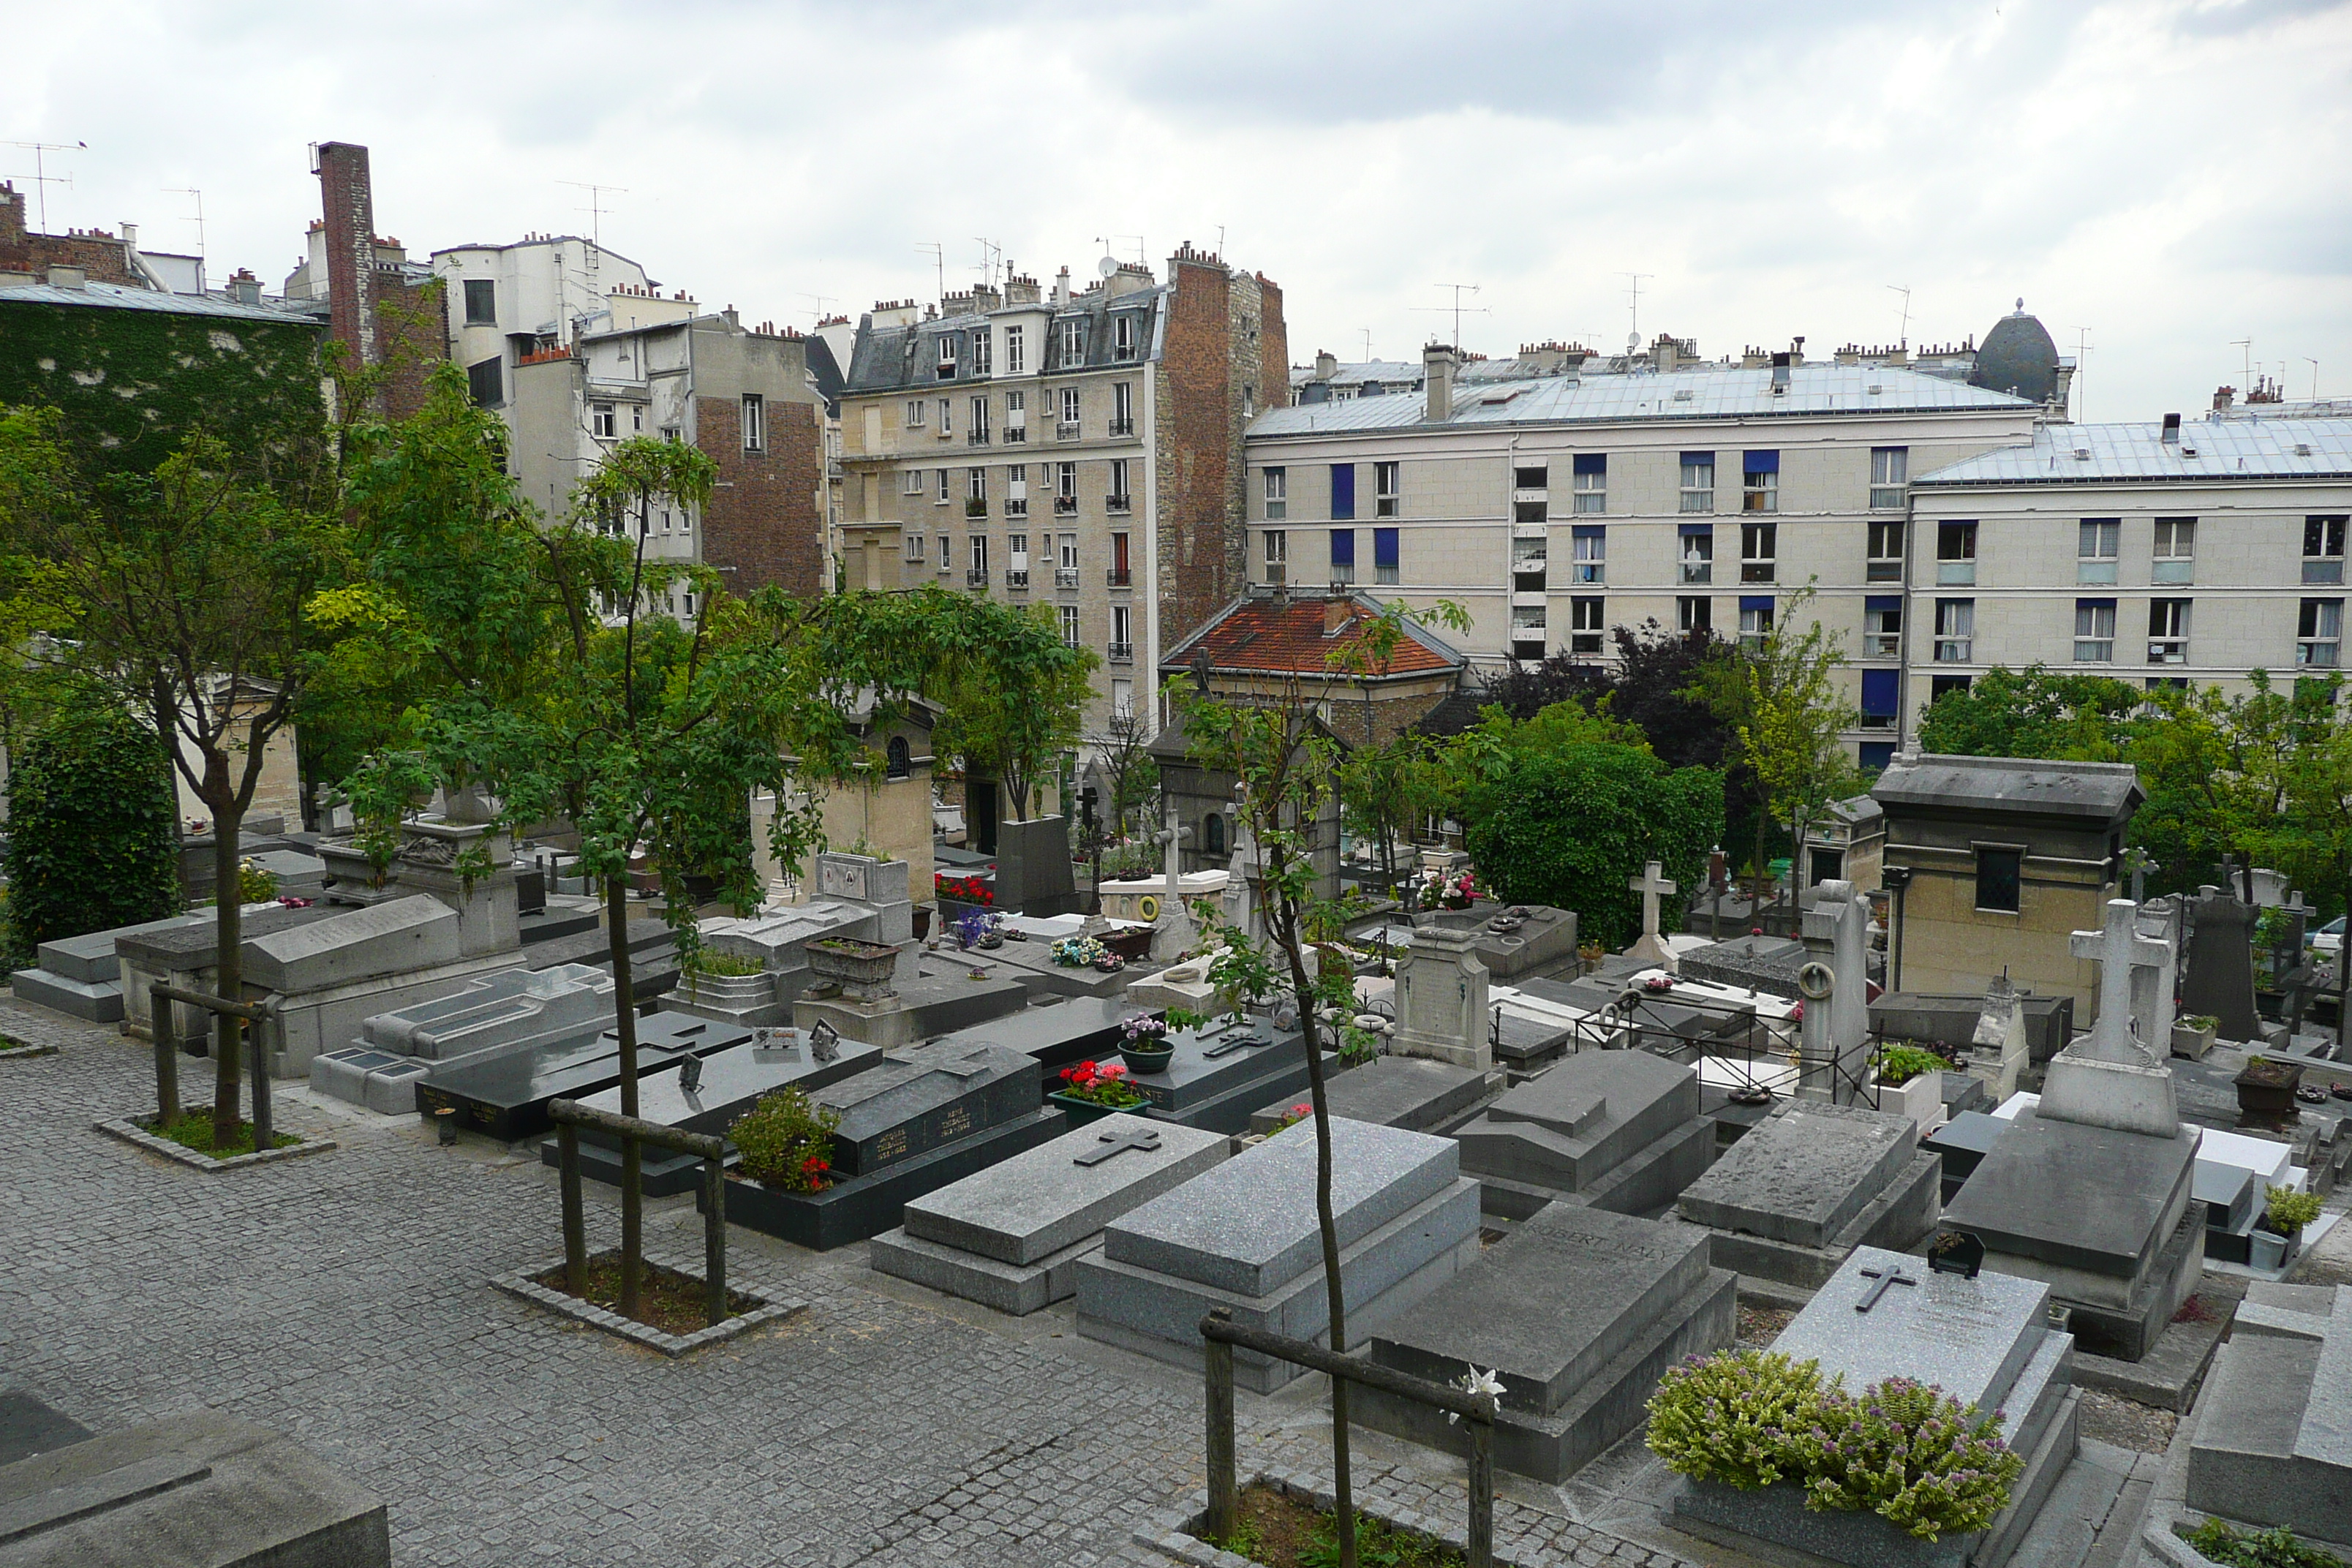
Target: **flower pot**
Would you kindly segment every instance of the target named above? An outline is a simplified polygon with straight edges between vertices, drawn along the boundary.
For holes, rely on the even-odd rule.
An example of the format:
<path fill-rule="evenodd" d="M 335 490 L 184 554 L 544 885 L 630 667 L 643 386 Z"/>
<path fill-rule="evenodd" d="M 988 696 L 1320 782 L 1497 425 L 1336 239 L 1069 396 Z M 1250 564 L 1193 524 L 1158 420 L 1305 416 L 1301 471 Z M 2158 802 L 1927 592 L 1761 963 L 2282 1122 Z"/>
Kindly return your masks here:
<path fill-rule="evenodd" d="M 848 938 L 824 938 L 803 944 L 811 973 L 817 981 L 835 984 L 845 996 L 856 1000 L 871 1000 L 889 994 L 898 951 L 898 945 L 869 942 Z"/>
<path fill-rule="evenodd" d="M 1172 1042 L 1164 1041 L 1156 1047 L 1138 1045 L 1120 1047 L 1120 1056 L 1130 1072 L 1136 1074 L 1157 1073 L 1167 1071 L 1175 1051 Z"/>
<path fill-rule="evenodd" d="M 2250 1263 L 2253 1268 L 2267 1270 L 2284 1268 L 2291 1252 L 2294 1239 L 2257 1226 L 2250 1234 L 2251 1253 Z"/>
<path fill-rule="evenodd" d="M 1046 1097 L 1049 1101 L 1062 1108 L 1066 1115 L 1067 1127 L 1074 1130 L 1121 1111 L 1137 1112 L 1146 1109 L 1146 1103 L 1140 1101 L 1132 1105 L 1117 1107 L 1105 1105 L 1056 1090 Z"/>
<path fill-rule="evenodd" d="M 2304 1069 L 2302 1064 L 2266 1059 L 2248 1066 L 2233 1078 L 2241 1112 L 2252 1117 L 2294 1118 L 2298 1114 L 2295 1098 Z"/>
<path fill-rule="evenodd" d="M 2171 1055 L 2193 1060 L 2201 1059 L 2215 1040 L 2215 1031 L 2212 1027 L 2196 1028 L 2177 1022 L 2172 1028 L 2169 1049 Z"/>

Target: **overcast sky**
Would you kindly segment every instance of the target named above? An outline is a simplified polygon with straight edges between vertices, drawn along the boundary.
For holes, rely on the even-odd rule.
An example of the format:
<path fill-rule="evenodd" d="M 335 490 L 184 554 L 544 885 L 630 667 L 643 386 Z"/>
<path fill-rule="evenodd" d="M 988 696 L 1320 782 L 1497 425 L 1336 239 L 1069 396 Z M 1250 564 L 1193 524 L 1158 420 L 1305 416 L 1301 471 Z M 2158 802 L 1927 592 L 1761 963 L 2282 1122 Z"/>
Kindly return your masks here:
<path fill-rule="evenodd" d="M 2340 0 L 1741 4 L 787 4 L 289 5 L 23 5 L 11 13 L 0 140 L 89 143 L 47 158 L 50 227 L 140 224 L 148 248 L 194 250 L 198 187 L 213 278 L 249 265 L 276 289 L 320 207 L 304 146 L 331 138 L 372 146 L 378 226 L 419 253 L 537 230 L 587 232 L 585 181 L 609 184 L 602 237 L 667 284 L 757 320 L 812 323 L 820 295 L 853 315 L 881 297 L 936 298 L 935 242 L 951 289 L 977 279 L 983 237 L 1038 277 L 1140 248 L 1156 268 L 1186 238 L 1286 287 L 1292 354 L 1408 356 L 1452 326 L 1444 283 L 1477 284 L 1461 339 L 1490 355 L 1551 336 L 1616 348 L 1633 328 L 1624 273 L 1643 273 L 1639 329 L 1696 337 L 1706 356 L 1806 336 L 1808 353 L 1896 338 L 1906 285 L 1914 344 L 1979 336 L 2021 295 L 2069 353 L 2089 329 L 2082 415 L 2109 420 L 2206 407 L 2218 383 L 2243 384 L 2244 351 L 2300 395 L 2352 394 L 2352 5 Z M 34 154 L 3 148 L 0 174 L 30 175 Z"/>

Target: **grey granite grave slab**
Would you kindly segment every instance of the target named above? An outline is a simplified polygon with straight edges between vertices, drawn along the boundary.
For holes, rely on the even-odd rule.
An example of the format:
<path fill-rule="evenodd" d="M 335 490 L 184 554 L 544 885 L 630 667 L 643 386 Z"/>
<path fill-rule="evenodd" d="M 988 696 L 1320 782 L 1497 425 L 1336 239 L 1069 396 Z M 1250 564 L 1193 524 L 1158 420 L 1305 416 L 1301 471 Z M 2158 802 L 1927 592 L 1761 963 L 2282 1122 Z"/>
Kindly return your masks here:
<path fill-rule="evenodd" d="M 1577 946 L 1578 919 L 1576 912 L 1542 905 L 1512 905 L 1497 910 L 1489 904 L 1478 911 L 1484 919 L 1471 930 L 1475 955 L 1495 980 L 1507 980 L 1572 956 Z M 1517 921 L 1516 929 L 1497 930 L 1498 925 Z"/>
<path fill-rule="evenodd" d="M 360 980 L 454 963 L 459 958 L 459 914 L 430 895 L 417 894 L 362 909 L 340 911 L 322 921 L 246 939 L 243 955 L 247 983 L 280 993 L 310 992 Z"/>
<path fill-rule="evenodd" d="M 1561 1061 L 1530 1082 L 1519 1085 L 1456 1130 L 1465 1170 L 1487 1186 L 1489 1210 L 1524 1218 L 1533 1205 L 1562 1194 L 1582 1194 L 1594 1200 L 1605 1182 L 1661 1144 L 1668 1144 L 1666 1163 L 1644 1163 L 1640 1180 L 1620 1185 L 1601 1205 L 1625 1213 L 1664 1205 L 1708 1167 L 1712 1133 L 1700 1122 L 1701 1097 L 1696 1069 L 1643 1051 L 1588 1050 Z"/>
<path fill-rule="evenodd" d="M 1992 1146 L 1943 1217 L 1945 1228 L 1975 1232 L 1991 1250 L 2124 1280 L 2138 1277 L 2161 1237 L 2168 1234 L 2189 1200 L 2197 1135 L 2189 1127 L 2168 1138 L 2088 1126 L 2029 1114 L 2014 1117 L 2011 1129 Z"/>
<path fill-rule="evenodd" d="M 561 1037 L 521 1051 L 482 1054 L 461 1062 L 440 1064 L 415 1084 L 415 1110 L 427 1117 L 445 1108 L 455 1110 L 467 1129 L 510 1141 L 552 1130 L 545 1108 L 555 1098 L 583 1099 L 615 1084 L 620 1077 L 617 1030 L 609 1028 Z M 635 1019 L 640 1083 L 661 1072 L 675 1071 L 687 1057 L 709 1054 L 750 1040 L 751 1029 L 685 1015 L 658 1012 Z"/>
<path fill-rule="evenodd" d="M 1050 939 L 1008 940 L 999 948 L 960 950 L 951 938 L 941 945 L 940 958 L 983 970 L 993 978 L 1018 981 L 1030 994 L 1033 1003 L 1057 997 L 1106 1000 L 1121 997 L 1140 973 L 1133 964 L 1114 972 L 1058 964 L 1052 960 Z"/>
<path fill-rule="evenodd" d="M 120 938 L 201 925 L 209 930 L 215 919 L 211 910 L 201 913 L 172 916 L 150 921 L 39 943 L 36 953 L 40 968 L 68 978 L 87 983 L 119 982 L 121 973 L 116 943 Z"/>
<path fill-rule="evenodd" d="M 2295 1287 L 2256 1282 L 2239 1307 L 2231 1339 L 2219 1352 L 2199 1409 L 2189 1456 L 2187 1500 L 2190 1506 L 2247 1522 L 2284 1526 L 2333 1543 L 2352 1544 L 2352 1287 Z"/>
<path fill-rule="evenodd" d="M 1350 1120 L 1420 1131 L 1442 1131 L 1491 1095 L 1497 1079 L 1493 1074 L 1435 1060 L 1388 1056 L 1333 1077 L 1325 1086 L 1328 1113 Z M 1305 1096 L 1282 1098 L 1251 1113 L 1249 1131 L 1270 1134 Z"/>
<path fill-rule="evenodd" d="M 1019 1051 L 988 1043 L 940 1041 L 891 1051 L 870 1068 L 817 1090 L 812 1100 L 841 1112 L 835 1136 L 834 1169 L 845 1177 L 873 1174 L 886 1166 L 1022 1115 L 1042 1105 L 1036 1062 Z"/>
<path fill-rule="evenodd" d="M 1944 1200 L 1947 1206 L 2009 1126 L 2009 1121 L 1981 1111 L 1960 1112 L 1923 1138 L 1921 1146 L 1936 1153 L 1941 1161 Z"/>
<path fill-rule="evenodd" d="M 0 1563 L 12 1568 L 82 1568 L 101 1563 L 165 1568 L 387 1568 L 392 1559 L 384 1503 L 284 1436 L 226 1415 L 201 1410 L 87 1440 L 0 1467 Z"/>
<path fill-rule="evenodd" d="M 997 1044 L 1024 1053 L 1039 1065 L 1047 1091 L 1061 1087 L 1055 1075 L 1063 1068 L 1086 1059 L 1113 1059 L 1123 1037 L 1123 1023 L 1146 1011 L 1119 998 L 1051 998 L 1033 1001 L 1028 1006 L 941 1037 L 940 1041 Z"/>
<path fill-rule="evenodd" d="M 1097 1247 L 1103 1225 L 1223 1161 L 1231 1148 L 1228 1137 L 1116 1113 L 906 1205 L 903 1226 L 871 1241 L 868 1253 L 873 1268 L 1020 1316 L 1075 1292 L 1073 1261 Z"/>
<path fill-rule="evenodd" d="M 217 963 L 217 929 L 214 920 L 199 918 L 186 922 L 157 922 L 117 936 L 116 948 L 128 1034 L 150 1039 L 147 986 L 156 981 L 194 988 L 208 987 Z M 282 905 L 268 905 L 246 910 L 240 927 L 247 945 L 257 938 L 331 920 L 341 911 L 324 905 L 296 909 Z M 210 1017 L 185 1004 L 173 1004 L 175 1037 L 184 1038 L 203 1028 Z"/>
<path fill-rule="evenodd" d="M 86 982 L 71 979 L 43 968 L 30 968 L 12 972 L 9 989 L 16 999 L 95 1023 L 119 1023 L 124 1016 L 123 995 L 119 981 Z"/>
<path fill-rule="evenodd" d="M 121 963 L 114 945 L 120 937 L 212 921 L 209 914 L 184 915 L 46 942 L 37 945 L 36 966 L 13 973 L 10 987 L 16 998 L 92 1022 L 119 1023 L 125 1016 Z"/>
<path fill-rule="evenodd" d="M 1783 1106 L 1734 1145 L 1709 1172 L 1683 1194 L 1677 1205 L 1684 1219 L 1722 1230 L 1734 1230 L 1810 1247 L 1823 1247 L 1903 1171 L 1916 1149 L 1916 1126 L 1906 1118 L 1865 1109 L 1812 1102 L 1795 1102 Z"/>
<path fill-rule="evenodd" d="M 858 1002 L 837 996 L 817 997 L 803 994 L 793 1003 L 793 1025 L 805 1030 L 828 1022 L 840 1035 L 891 1049 L 949 1035 L 1021 1009 L 1026 1005 L 1028 993 L 1019 983 L 1003 979 L 971 979 L 967 970 L 932 956 L 923 959 L 919 978 L 896 982 L 896 995 L 879 1002 Z"/>
<path fill-rule="evenodd" d="M 2210 1229 L 2227 1231 L 2236 1229 L 2252 1219 L 2258 1188 L 2263 1184 L 2254 1172 L 2240 1167 L 2198 1160 L 2192 1176 L 2192 1198 L 2206 1205 L 2206 1223 Z"/>
<path fill-rule="evenodd" d="M 1160 1072 L 1134 1074 L 1129 1081 L 1147 1098 L 1143 1115 L 1213 1131 L 1241 1132 L 1255 1110 L 1279 1099 L 1302 1099 L 1309 1082 L 1302 1032 L 1276 1027 L 1265 1018 L 1234 1018 L 1214 1022 L 1202 1030 L 1181 1030 L 1170 1037 L 1173 1051 L 1169 1068 Z M 1336 1082 L 1340 1073 L 1335 1053 L 1323 1055 L 1327 1082 Z"/>
<path fill-rule="evenodd" d="M 1328 1305 L 1312 1194 L 1317 1164 L 1315 1138 L 1292 1128 L 1108 1224 L 1102 1249 L 1076 1263 L 1079 1331 L 1180 1365 L 1200 1364 L 1199 1319 L 1215 1306 L 1232 1311 L 1237 1321 L 1309 1340 L 1328 1336 Z M 1457 1271 L 1477 1253 L 1477 1185 L 1458 1176 L 1458 1152 L 1449 1140 L 1333 1118 L 1328 1128 L 1334 1152 L 1333 1205 L 1341 1249 L 1340 1278 L 1352 1332 L 1367 1332 Z M 1236 1376 L 1248 1386 L 1267 1392 L 1297 1375 L 1297 1369 L 1244 1352 L 1236 1354 Z"/>
<path fill-rule="evenodd" d="M 1370 1340 L 1370 1360 L 1431 1381 L 1454 1382 L 1471 1365 L 1497 1373 L 1504 1384 L 1495 1457 L 1502 1467 L 1556 1484 L 1642 1422 L 1647 1399 L 1666 1369 L 1685 1357 L 1728 1346 L 1734 1335 L 1735 1275 L 1707 1267 L 1707 1237 L 1686 1227 L 1561 1205 L 1549 1205 Z M 1451 1451 L 1464 1451 L 1465 1436 L 1439 1412 L 1363 1386 L 1350 1399 L 1350 1415 L 1360 1424 Z"/>
<path fill-rule="evenodd" d="M 433 1062 L 361 1047 L 320 1055 L 311 1060 L 310 1080 L 313 1090 L 385 1114 L 401 1115 L 415 1111 L 415 1083 L 431 1072 Z"/>

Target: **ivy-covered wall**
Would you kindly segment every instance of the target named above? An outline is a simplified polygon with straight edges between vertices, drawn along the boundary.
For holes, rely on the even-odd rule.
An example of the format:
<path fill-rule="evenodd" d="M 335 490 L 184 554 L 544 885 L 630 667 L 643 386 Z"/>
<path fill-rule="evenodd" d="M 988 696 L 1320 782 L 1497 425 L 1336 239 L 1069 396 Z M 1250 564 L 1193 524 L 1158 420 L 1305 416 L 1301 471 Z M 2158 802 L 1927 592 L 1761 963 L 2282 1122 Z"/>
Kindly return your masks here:
<path fill-rule="evenodd" d="M 238 447 L 304 441 L 319 433 L 324 417 L 319 356 L 323 330 L 310 322 L 0 299 L 0 404 L 51 405 L 64 411 L 68 432 L 100 467 L 142 472 L 152 468 L 192 431 L 207 430 Z"/>

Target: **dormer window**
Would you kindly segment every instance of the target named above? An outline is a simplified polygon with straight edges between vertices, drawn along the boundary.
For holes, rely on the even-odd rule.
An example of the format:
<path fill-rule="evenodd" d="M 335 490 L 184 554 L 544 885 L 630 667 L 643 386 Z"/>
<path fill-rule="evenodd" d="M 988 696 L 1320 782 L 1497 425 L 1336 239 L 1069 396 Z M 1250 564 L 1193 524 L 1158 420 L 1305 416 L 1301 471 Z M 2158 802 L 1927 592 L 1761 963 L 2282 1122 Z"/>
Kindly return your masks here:
<path fill-rule="evenodd" d="M 1024 374 L 1024 333 L 1022 325 L 1007 325 L 1004 330 L 1004 344 L 1006 352 L 1006 370 L 1008 374 Z"/>
<path fill-rule="evenodd" d="M 1064 321 L 1060 325 L 1060 359 L 1063 365 L 1069 366 L 1083 364 L 1085 357 L 1085 322 L 1081 318 Z"/>
<path fill-rule="evenodd" d="M 954 378 L 958 371 L 958 357 L 955 339 L 952 334 L 942 334 L 938 341 L 939 355 L 937 377 L 943 380 Z"/>
<path fill-rule="evenodd" d="M 1114 357 L 1123 361 L 1136 356 L 1136 318 L 1131 314 L 1123 314 L 1113 318 Z"/>

